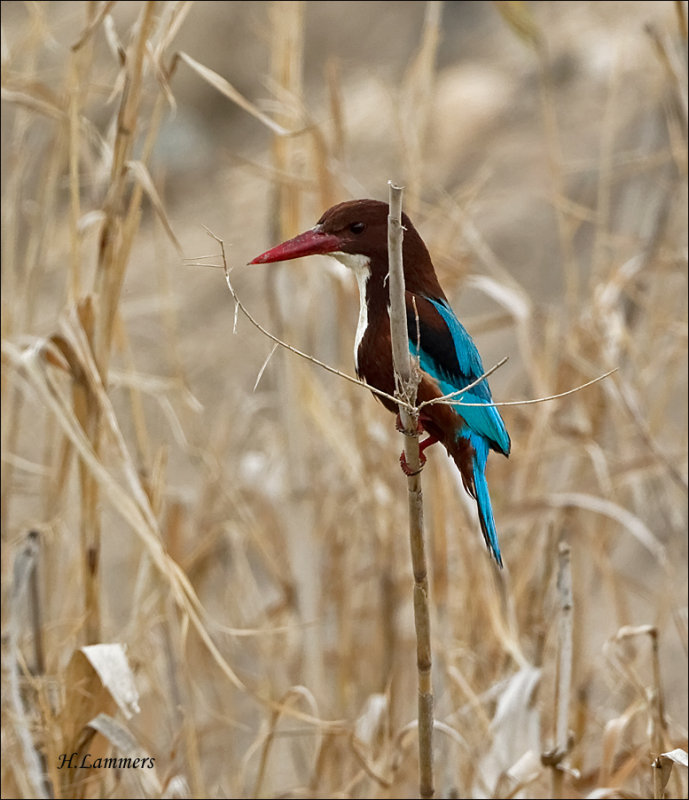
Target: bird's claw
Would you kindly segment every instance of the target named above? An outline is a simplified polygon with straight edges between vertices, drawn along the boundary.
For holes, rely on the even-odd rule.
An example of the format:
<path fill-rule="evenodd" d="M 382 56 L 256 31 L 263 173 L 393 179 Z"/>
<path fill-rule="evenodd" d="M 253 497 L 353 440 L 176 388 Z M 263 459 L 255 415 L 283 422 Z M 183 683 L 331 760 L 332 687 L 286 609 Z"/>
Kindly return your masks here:
<path fill-rule="evenodd" d="M 399 459 L 401 468 L 403 472 L 408 478 L 419 474 L 422 470 L 427 460 L 425 455 L 420 451 L 419 456 L 420 467 L 416 470 L 412 470 L 407 461 L 405 453 L 402 452 Z"/>

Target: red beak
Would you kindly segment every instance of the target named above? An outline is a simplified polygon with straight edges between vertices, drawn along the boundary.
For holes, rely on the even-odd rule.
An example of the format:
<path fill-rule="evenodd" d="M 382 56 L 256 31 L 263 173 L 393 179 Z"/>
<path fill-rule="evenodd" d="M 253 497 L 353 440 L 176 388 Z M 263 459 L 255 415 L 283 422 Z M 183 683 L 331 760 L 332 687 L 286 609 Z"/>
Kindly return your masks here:
<path fill-rule="evenodd" d="M 253 259 L 249 264 L 258 264 L 289 260 L 308 255 L 332 253 L 340 248 L 340 240 L 336 235 L 322 233 L 316 229 L 312 229 L 278 245 Z"/>

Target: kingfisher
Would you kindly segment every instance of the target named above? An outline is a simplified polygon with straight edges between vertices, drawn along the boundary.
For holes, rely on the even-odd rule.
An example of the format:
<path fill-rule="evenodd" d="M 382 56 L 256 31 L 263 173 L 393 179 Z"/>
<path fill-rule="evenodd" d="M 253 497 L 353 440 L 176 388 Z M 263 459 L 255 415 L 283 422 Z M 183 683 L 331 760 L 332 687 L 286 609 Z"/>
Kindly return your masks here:
<path fill-rule="evenodd" d="M 389 208 L 387 203 L 370 199 L 341 202 L 326 211 L 314 227 L 254 258 L 249 264 L 276 262 L 317 254 L 333 256 L 353 273 L 358 285 L 360 303 L 354 348 L 355 367 L 358 377 L 370 386 L 392 396 L 395 390 L 389 311 L 387 228 Z M 406 316 L 410 352 L 417 362 L 420 373 L 417 401 L 422 402 L 454 393 L 477 381 L 485 372 L 479 352 L 470 335 L 454 313 L 440 285 L 427 247 L 406 214 L 402 214 Z M 481 530 L 488 549 L 499 566 L 503 565 L 486 476 L 487 457 L 490 450 L 509 456 L 511 443 L 503 419 L 493 403 L 488 382 L 485 378 L 457 398 L 457 402 L 426 405 L 420 410 L 418 428 L 429 435 L 419 445 L 422 466 L 426 462 L 425 449 L 437 442 L 441 443 L 458 468 L 465 489 L 476 502 Z M 390 399 L 375 395 L 389 411 L 399 413 L 396 404 Z M 403 454 L 400 459 L 405 474 L 411 474 Z"/>

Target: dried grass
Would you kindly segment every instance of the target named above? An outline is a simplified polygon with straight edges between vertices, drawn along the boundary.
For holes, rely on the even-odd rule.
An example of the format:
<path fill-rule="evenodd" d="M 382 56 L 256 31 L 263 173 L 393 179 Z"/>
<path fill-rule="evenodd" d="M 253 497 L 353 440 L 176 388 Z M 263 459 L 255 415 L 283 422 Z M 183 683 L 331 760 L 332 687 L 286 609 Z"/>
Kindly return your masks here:
<path fill-rule="evenodd" d="M 308 20 L 342 14 L 337 3 L 225 4 L 227 16 L 247 5 L 262 27 L 241 29 L 266 56 L 267 105 L 187 39 L 217 4 L 3 4 L 2 341 L 3 796 L 405 797 L 416 792 L 416 679 L 405 495 L 394 426 L 361 389 L 278 351 L 240 318 L 233 336 L 233 304 L 220 272 L 180 267 L 180 251 L 194 262 L 217 263 L 201 227 L 226 219 L 233 263 L 307 227 L 326 206 L 349 195 L 385 195 L 387 177 L 404 182 L 444 284 L 489 364 L 511 358 L 490 380 L 500 401 L 559 393 L 617 367 L 615 376 L 559 401 L 504 409 L 515 452 L 488 467 L 506 570 L 495 574 L 452 465 L 434 452 L 424 472 L 434 659 L 436 787 L 441 796 L 686 797 L 687 700 L 686 133 L 685 5 L 642 4 L 651 26 L 618 4 L 502 4 L 489 23 L 502 48 L 503 92 L 476 100 L 464 71 L 441 48 L 457 4 L 399 5 L 399 32 L 411 13 L 421 26 L 401 65 L 399 83 L 327 60 L 322 104 L 314 90 Z M 355 290 L 326 262 L 232 273 L 234 285 L 277 335 L 343 370 L 350 370 Z M 207 129 L 182 158 L 203 166 L 182 174 L 154 160 L 181 131 L 190 102 L 188 84 L 252 123 L 227 164 Z M 59 769 L 61 753 L 156 760 L 154 769 Z M 571 550 L 571 630 L 556 586 L 560 543 Z M 476 151 L 447 160 L 451 132 Z M 389 4 L 372 4 L 369 21 L 388 23 Z M 601 66 L 601 42 L 614 53 Z"/>

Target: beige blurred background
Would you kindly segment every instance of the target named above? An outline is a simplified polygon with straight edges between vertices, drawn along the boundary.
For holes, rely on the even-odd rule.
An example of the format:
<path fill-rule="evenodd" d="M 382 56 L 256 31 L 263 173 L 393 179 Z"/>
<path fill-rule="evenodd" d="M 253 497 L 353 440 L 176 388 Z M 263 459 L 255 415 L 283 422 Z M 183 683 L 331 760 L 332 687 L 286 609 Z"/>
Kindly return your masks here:
<path fill-rule="evenodd" d="M 8 662 L 2 795 L 161 796 L 401 797 L 415 792 L 415 663 L 404 482 L 396 461 L 401 445 L 392 420 L 368 394 L 279 349 L 271 342 L 235 309 L 210 231 L 224 241 L 233 285 L 250 312 L 273 333 L 350 375 L 358 304 L 355 282 L 332 259 L 316 258 L 271 267 L 244 267 L 257 253 L 313 225 L 328 205 L 356 196 L 387 200 L 387 180 L 405 184 L 405 207 L 431 250 L 442 285 L 489 367 L 507 354 L 510 361 L 490 378 L 496 401 L 514 401 L 565 392 L 617 367 L 615 376 L 562 400 L 503 409 L 514 447 L 509 461 L 492 456 L 487 471 L 507 570 L 493 572 L 472 509 L 445 454 L 432 452 L 424 477 L 431 572 L 437 718 L 455 733 L 437 735 L 437 795 L 472 796 L 553 796 L 552 777 L 538 756 L 553 746 L 558 648 L 557 543 L 571 546 L 574 587 L 574 654 L 565 796 L 651 796 L 651 756 L 686 745 L 687 315 L 686 3 L 660 2 L 237 2 L 155 3 L 121 3 L 2 3 L 3 600 Z M 80 725 L 98 712 L 111 714 L 157 763 L 152 784 L 129 772 L 66 776 L 56 770 L 56 755 L 75 746 Z M 130 719 L 93 697 L 83 719 L 66 713 L 77 648 L 95 643 L 123 643 L 141 711 Z M 85 297 L 92 303 L 96 332 L 110 303 L 114 325 L 92 352 L 105 383 L 102 397 L 77 369 Z M 129 141 L 116 117 L 131 86 L 141 89 Z M 118 187 L 111 168 L 119 141 L 136 164 Z M 109 223 L 125 243 L 110 265 L 101 238 Z M 81 420 L 95 461 L 79 451 L 69 409 Z M 78 352 L 68 365 L 44 354 L 65 340 Z M 686 794 L 686 770 L 676 767 L 666 796 Z M 138 71 L 132 66 L 141 29 L 147 42 Z M 97 542 L 99 567 L 89 573 L 87 549 Z M 274 710 L 285 697 L 305 718 Z M 38 591 L 17 566 L 29 557 Z M 121 290 L 108 282 L 116 263 L 122 271 Z M 102 751 L 123 752 L 99 734 Z"/>

